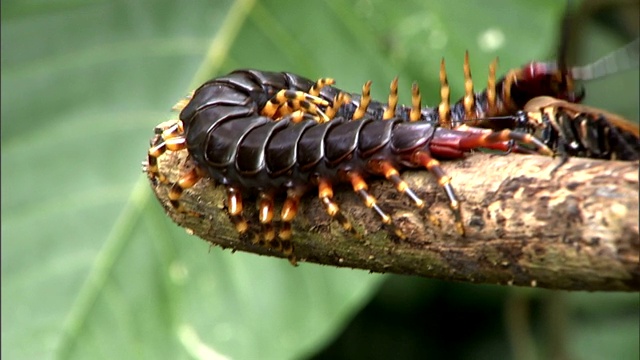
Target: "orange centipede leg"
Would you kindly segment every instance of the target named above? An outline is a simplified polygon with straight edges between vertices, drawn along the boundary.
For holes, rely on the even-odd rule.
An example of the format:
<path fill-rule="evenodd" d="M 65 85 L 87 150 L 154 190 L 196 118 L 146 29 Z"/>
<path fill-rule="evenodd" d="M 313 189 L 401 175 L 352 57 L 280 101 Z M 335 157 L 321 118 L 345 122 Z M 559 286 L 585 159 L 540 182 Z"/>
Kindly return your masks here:
<path fill-rule="evenodd" d="M 450 183 L 451 177 L 447 176 L 443 169 L 441 167 L 439 161 L 432 157 L 428 151 L 424 150 L 419 150 L 414 155 L 414 162 L 417 164 L 421 164 L 435 176 L 438 183 L 444 190 L 449 200 L 449 207 L 454 215 L 454 219 L 458 233 L 464 236 L 465 232 L 460 208 L 460 203 Z"/>
<path fill-rule="evenodd" d="M 395 226 L 391 217 L 383 210 L 379 206 L 375 197 L 368 192 L 368 186 L 365 181 L 359 173 L 352 171 L 347 171 L 346 176 L 352 185 L 354 191 L 362 200 L 367 207 L 373 209 L 380 217 L 383 224 L 391 228 L 398 237 L 402 239 L 406 238 L 406 236 L 400 229 Z"/>

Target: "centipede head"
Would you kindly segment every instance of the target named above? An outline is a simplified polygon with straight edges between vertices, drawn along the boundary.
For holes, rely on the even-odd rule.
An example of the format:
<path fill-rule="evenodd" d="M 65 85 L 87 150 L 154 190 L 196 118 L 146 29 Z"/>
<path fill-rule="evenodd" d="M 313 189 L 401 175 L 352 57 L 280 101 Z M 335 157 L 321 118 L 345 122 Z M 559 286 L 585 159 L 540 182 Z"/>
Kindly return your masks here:
<path fill-rule="evenodd" d="M 522 67 L 517 73 L 512 94 L 514 101 L 530 99 L 541 96 L 550 96 L 573 103 L 578 103 L 582 101 L 585 95 L 584 87 L 576 87 L 572 73 L 572 69 L 562 66 L 561 63 L 547 62 L 532 62 Z"/>

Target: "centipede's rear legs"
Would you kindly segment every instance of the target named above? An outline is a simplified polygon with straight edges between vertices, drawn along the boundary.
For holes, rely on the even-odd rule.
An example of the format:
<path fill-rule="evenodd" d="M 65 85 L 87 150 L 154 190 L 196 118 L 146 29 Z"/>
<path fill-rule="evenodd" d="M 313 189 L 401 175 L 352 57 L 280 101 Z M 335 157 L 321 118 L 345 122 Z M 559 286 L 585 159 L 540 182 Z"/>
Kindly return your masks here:
<path fill-rule="evenodd" d="M 158 164 L 158 158 L 167 151 L 180 151 L 186 149 L 186 141 L 182 122 L 178 120 L 171 120 L 158 125 L 155 129 L 156 135 L 152 141 L 148 154 L 147 162 L 145 168 L 148 175 L 153 181 L 158 181 L 162 183 L 167 183 L 168 179 L 159 171 Z M 204 172 L 197 166 L 194 165 L 190 170 L 185 173 L 180 175 L 180 177 L 171 187 L 169 191 L 168 197 L 172 206 L 178 211 L 185 212 L 183 207 L 179 200 L 184 190 L 192 187 L 204 176 Z M 202 217 L 202 215 L 195 212 L 188 212 L 194 216 Z"/>

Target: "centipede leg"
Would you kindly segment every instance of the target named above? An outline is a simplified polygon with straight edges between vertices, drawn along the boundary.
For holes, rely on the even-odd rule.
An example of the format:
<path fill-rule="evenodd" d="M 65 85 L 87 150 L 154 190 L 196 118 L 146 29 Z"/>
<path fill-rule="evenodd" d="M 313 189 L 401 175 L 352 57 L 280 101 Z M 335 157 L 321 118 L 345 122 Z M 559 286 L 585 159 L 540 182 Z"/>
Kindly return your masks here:
<path fill-rule="evenodd" d="M 355 230 L 349 220 L 343 215 L 338 206 L 332 199 L 333 197 L 333 190 L 330 181 L 327 179 L 322 178 L 318 179 L 319 197 L 327 213 L 334 219 L 340 223 L 345 230 L 350 232 L 355 235 L 357 235 Z"/>
<path fill-rule="evenodd" d="M 340 107 L 351 100 L 349 94 L 342 92 L 341 92 L 337 95 L 336 95 L 333 101 L 332 105 L 326 108 L 325 113 L 329 119 L 333 119 L 337 113 Z"/>
<path fill-rule="evenodd" d="M 202 171 L 196 166 L 188 172 L 184 174 L 173 184 L 168 193 L 168 197 L 172 206 L 179 212 L 187 212 L 184 208 L 179 200 L 185 190 L 190 188 L 194 186 L 204 175 Z M 202 215 L 195 212 L 189 212 L 193 216 L 202 217 Z"/>
<path fill-rule="evenodd" d="M 262 235 L 265 242 L 268 246 L 281 250 L 279 243 L 274 241 L 276 236 L 275 230 L 272 223 L 274 212 L 274 203 L 273 192 L 261 192 L 258 197 L 258 204 L 259 220 L 262 225 Z"/>
<path fill-rule="evenodd" d="M 311 88 L 310 88 L 308 93 L 313 96 L 319 96 L 320 92 L 323 87 L 335 84 L 335 80 L 331 78 L 319 78 L 314 84 Z"/>
<path fill-rule="evenodd" d="M 441 126 L 448 129 L 452 127 L 450 109 L 450 88 L 448 83 L 445 65 L 444 57 L 441 61 L 440 72 L 440 80 L 441 90 L 440 88 L 441 101 L 438 107 L 439 121 Z"/>
<path fill-rule="evenodd" d="M 370 91 L 371 86 L 372 82 L 368 81 L 362 86 L 362 94 L 360 102 L 353 115 L 351 120 L 357 120 L 361 119 L 365 115 L 371 100 Z"/>
<path fill-rule="evenodd" d="M 411 121 L 416 121 L 420 120 L 421 116 L 421 96 L 419 87 L 417 83 L 412 83 L 412 104 L 409 117 Z"/>
<path fill-rule="evenodd" d="M 282 207 L 281 216 L 282 225 L 278 234 L 281 244 L 283 253 L 289 258 L 290 262 L 295 265 L 295 258 L 293 255 L 293 246 L 291 242 L 292 230 L 292 222 L 297 213 L 301 197 L 305 192 L 303 187 L 289 188 L 287 192 L 287 197 Z"/>
<path fill-rule="evenodd" d="M 277 111 L 286 103 L 291 109 L 291 111 L 302 109 L 309 113 L 320 116 L 323 121 L 329 121 L 328 117 L 317 106 L 327 106 L 330 104 L 325 100 L 320 98 L 300 91 L 286 90 L 281 90 L 267 102 L 261 110 L 261 115 L 277 119 Z"/>
<path fill-rule="evenodd" d="M 227 196 L 227 207 L 229 216 L 235 227 L 237 232 L 241 235 L 247 234 L 250 231 L 248 222 L 247 221 L 243 214 L 243 205 L 242 196 L 239 190 L 233 186 L 229 186 L 226 190 Z M 260 239 L 255 235 L 252 240 L 253 243 L 257 243 Z"/>
<path fill-rule="evenodd" d="M 383 116 L 383 120 L 387 120 L 395 117 L 396 108 L 398 101 L 398 77 L 395 77 L 390 85 L 390 89 L 387 108 L 385 110 Z"/>
<path fill-rule="evenodd" d="M 428 151 L 424 150 L 419 150 L 414 155 L 414 161 L 416 164 L 420 164 L 426 168 L 435 176 L 438 183 L 444 190 L 449 201 L 449 206 L 454 216 L 456 228 L 459 234 L 464 236 L 465 232 L 460 207 L 460 203 L 456 196 L 453 188 L 450 183 L 451 177 L 447 176 L 443 169 L 441 167 L 439 161 L 432 157 Z"/>
<path fill-rule="evenodd" d="M 404 194 L 410 198 L 417 208 L 425 210 L 427 216 L 434 226 L 440 226 L 439 220 L 431 214 L 429 210 L 424 207 L 424 201 L 418 197 L 416 193 L 409 186 L 400 176 L 398 171 L 389 161 L 376 161 L 369 165 L 372 171 L 384 175 L 386 179 L 393 183 L 397 191 Z"/>
<path fill-rule="evenodd" d="M 402 239 L 406 238 L 406 235 L 398 228 L 394 225 L 391 217 L 385 211 L 381 209 L 377 203 L 377 199 L 366 190 L 368 190 L 368 186 L 360 174 L 353 171 L 348 171 L 346 174 L 347 179 L 351 182 L 354 191 L 363 201 L 366 206 L 374 210 L 380 217 L 383 224 L 392 229 L 397 236 Z"/>
<path fill-rule="evenodd" d="M 160 124 L 154 129 L 156 135 L 152 141 L 150 149 L 148 151 L 148 155 L 146 164 L 144 164 L 145 170 L 153 181 L 157 180 L 162 183 L 167 183 L 167 180 L 165 176 L 159 172 L 158 165 L 158 158 L 168 150 L 175 151 L 186 149 L 186 142 L 183 136 L 184 131 L 182 126 L 182 122 L 178 120 L 171 120 Z"/>
<path fill-rule="evenodd" d="M 475 108 L 475 96 L 474 89 L 470 67 L 469 58 L 469 54 L 467 50 L 465 53 L 463 69 L 464 73 L 464 82 L 465 94 L 463 99 L 463 103 L 465 111 L 465 117 L 467 120 L 476 119 Z"/>

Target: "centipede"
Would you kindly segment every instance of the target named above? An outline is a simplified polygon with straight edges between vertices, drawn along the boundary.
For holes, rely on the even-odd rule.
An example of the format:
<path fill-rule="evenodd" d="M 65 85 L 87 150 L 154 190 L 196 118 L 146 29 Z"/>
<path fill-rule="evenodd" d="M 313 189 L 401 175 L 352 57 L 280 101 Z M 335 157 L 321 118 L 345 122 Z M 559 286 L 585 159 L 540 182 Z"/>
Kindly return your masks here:
<path fill-rule="evenodd" d="M 539 139 L 525 132 L 504 129 L 497 131 L 467 125 L 470 121 L 487 115 L 512 114 L 533 98 L 547 95 L 573 102 L 580 95 L 564 84 L 566 79 L 555 75 L 555 68 L 544 63 L 532 63 L 511 71 L 499 81 L 495 79 L 495 61 L 491 64 L 487 89 L 474 94 L 467 53 L 464 64 L 465 96 L 453 105 L 449 104 L 449 89 L 444 61 L 440 66 L 441 102 L 437 107 L 422 107 L 419 87 L 415 82 L 411 88 L 411 106 L 398 105 L 398 79 L 391 81 L 388 101 L 384 103 L 372 100 L 370 95 L 371 81 L 364 84 L 361 95 L 349 93 L 336 88 L 332 78 L 321 78 L 315 81 L 291 73 L 250 70 L 238 70 L 206 82 L 176 106 L 180 118 L 157 125 L 144 168 L 152 181 L 167 182 L 158 167 L 158 158 L 167 151 L 189 151 L 189 160 L 196 164 L 172 184 L 168 196 L 173 207 L 182 211 L 181 194 L 205 177 L 226 187 L 226 208 L 230 218 L 240 236 L 250 236 L 252 241 L 280 252 L 295 262 L 292 239 L 292 224 L 304 195 L 314 190 L 328 215 L 354 236 L 359 234 L 334 199 L 334 185 L 346 183 L 398 238 L 406 236 L 369 191 L 368 177 L 385 177 L 436 225 L 440 222 L 429 213 L 427 204 L 399 175 L 404 168 L 424 168 L 431 173 L 444 192 L 458 233 L 464 237 L 465 231 L 459 201 L 451 184 L 451 179 L 442 169 L 439 160 L 458 159 L 479 148 L 508 152 L 514 150 L 553 156 L 553 151 Z M 256 232 L 243 214 L 244 202 L 248 197 L 256 200 L 260 230 Z M 284 197 L 278 222 L 275 212 L 276 197 Z"/>

